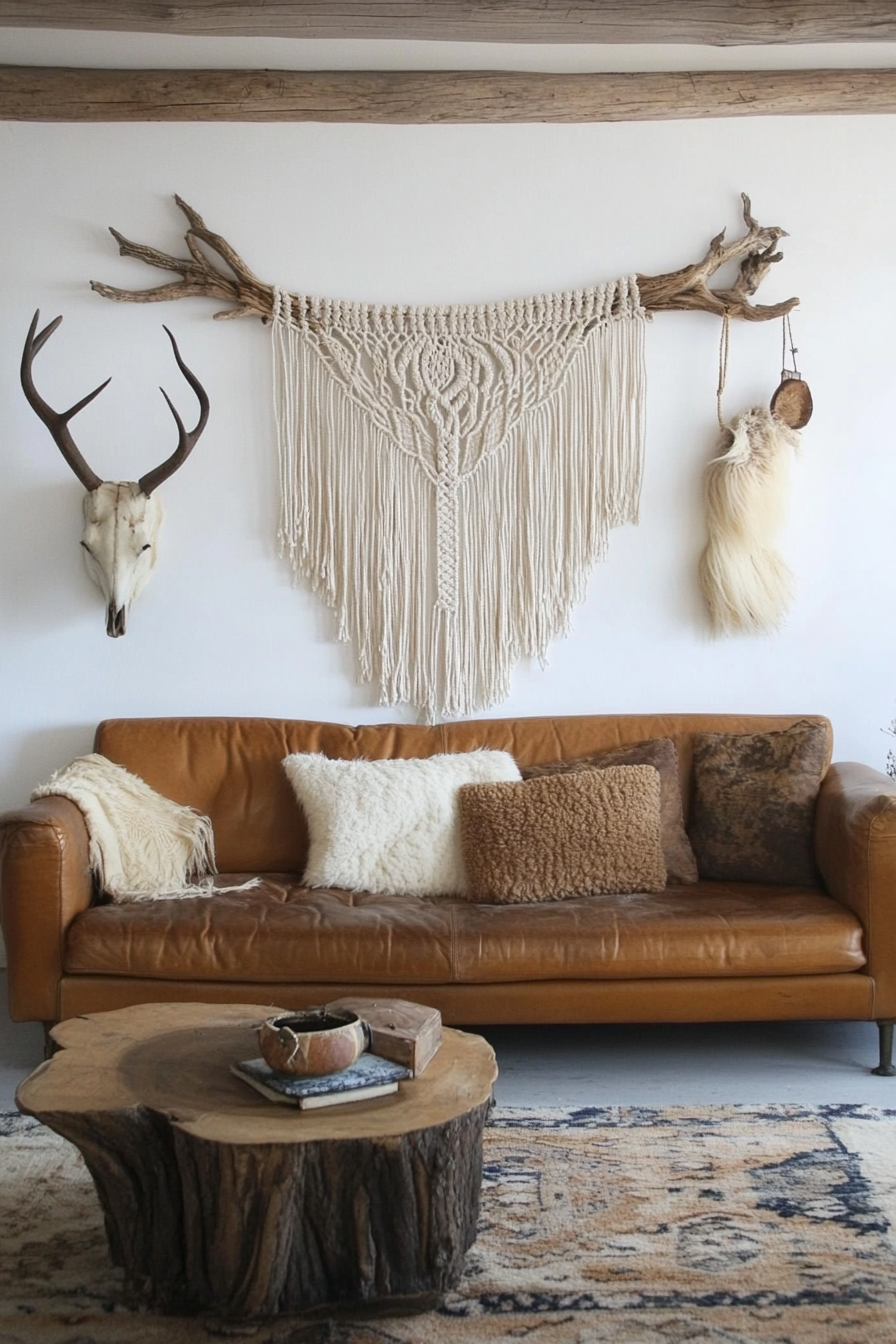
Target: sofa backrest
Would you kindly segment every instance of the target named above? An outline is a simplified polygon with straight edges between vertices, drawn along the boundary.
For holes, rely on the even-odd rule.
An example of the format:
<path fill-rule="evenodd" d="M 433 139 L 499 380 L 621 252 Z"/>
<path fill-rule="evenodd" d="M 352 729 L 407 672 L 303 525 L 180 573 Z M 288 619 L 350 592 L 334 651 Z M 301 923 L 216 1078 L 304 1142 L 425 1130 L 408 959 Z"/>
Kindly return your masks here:
<path fill-rule="evenodd" d="M 607 715 L 470 720 L 434 726 L 387 724 L 362 726 L 255 718 L 161 718 L 105 720 L 97 729 L 94 749 L 143 778 L 155 790 L 180 803 L 190 805 L 212 818 L 219 870 L 223 872 L 302 872 L 306 862 L 308 839 L 304 817 L 281 766 L 284 756 L 297 752 L 319 752 L 333 759 L 375 759 L 421 757 L 486 747 L 507 750 L 523 766 L 578 756 L 650 738 L 673 738 L 679 753 L 685 808 L 689 805 L 693 736 L 701 732 L 760 732 L 781 730 L 804 718 L 827 725 L 830 757 L 832 738 L 829 721 L 813 715 Z"/>

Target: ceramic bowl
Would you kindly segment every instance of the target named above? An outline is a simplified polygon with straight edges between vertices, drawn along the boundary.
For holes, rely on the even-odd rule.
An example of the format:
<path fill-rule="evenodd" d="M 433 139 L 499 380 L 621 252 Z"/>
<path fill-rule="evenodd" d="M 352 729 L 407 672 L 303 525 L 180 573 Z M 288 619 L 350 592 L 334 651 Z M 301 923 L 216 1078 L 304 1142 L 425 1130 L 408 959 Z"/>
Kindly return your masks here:
<path fill-rule="evenodd" d="M 354 1063 L 368 1045 L 368 1030 L 358 1015 L 347 1010 L 312 1009 L 307 1011 L 279 1015 L 266 1020 L 258 1029 L 259 1048 L 265 1061 L 276 1072 L 296 1076 L 321 1076 L 339 1072 Z"/>

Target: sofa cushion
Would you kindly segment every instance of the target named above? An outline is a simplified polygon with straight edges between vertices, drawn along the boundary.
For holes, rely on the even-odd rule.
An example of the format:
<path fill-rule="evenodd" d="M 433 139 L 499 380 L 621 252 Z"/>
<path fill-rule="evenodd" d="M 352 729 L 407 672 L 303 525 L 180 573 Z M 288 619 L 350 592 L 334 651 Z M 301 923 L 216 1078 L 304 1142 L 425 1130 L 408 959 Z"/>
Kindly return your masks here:
<path fill-rule="evenodd" d="M 830 754 L 829 730 L 819 722 L 801 721 L 780 732 L 740 734 L 716 733 L 696 734 L 694 741 L 694 800 L 690 835 L 701 877 L 723 880 L 810 885 L 819 881 L 813 850 L 813 831 L 816 800 Z"/>
<path fill-rule="evenodd" d="M 563 981 L 819 975 L 859 970 L 864 964 L 861 923 L 849 910 L 817 890 L 703 882 L 650 894 L 585 897 L 533 905 L 481 905 L 454 898 L 410 900 L 390 895 L 306 888 L 288 875 L 267 875 L 255 891 L 223 893 L 212 900 L 95 906 L 77 916 L 68 930 L 64 954 L 66 973 L 143 978 L 159 982 L 270 983 L 272 1003 L 277 1001 L 276 984 L 331 984 L 344 993 L 364 984 L 403 986 Z M 250 874 L 221 874 L 221 884 L 237 883 Z"/>
<path fill-rule="evenodd" d="M 660 783 L 657 771 L 651 766 L 639 765 L 555 774 L 520 783 L 468 784 L 459 790 L 461 844 L 474 902 L 525 903 L 587 894 L 661 890 L 667 881 L 660 840 Z"/>
<path fill-rule="evenodd" d="M 379 891 L 402 895 L 432 895 L 465 894 L 467 881 L 461 853 L 457 795 L 461 784 L 520 780 L 519 769 L 507 752 L 482 750 L 407 760 L 332 760 L 320 753 L 288 755 L 282 763 L 305 815 L 309 831 L 309 854 L 303 880 L 308 887 L 340 886 L 356 891 Z"/>
<path fill-rule="evenodd" d="M 307 826 L 280 762 L 289 754 L 320 752 L 332 759 L 426 758 L 441 752 L 464 752 L 483 747 L 510 752 L 521 768 L 541 763 L 575 758 L 658 737 L 674 740 L 681 770 L 686 819 L 690 787 L 693 734 L 708 731 L 736 733 L 776 730 L 794 723 L 799 716 L 668 714 L 664 715 L 596 715 L 468 720 L 435 725 L 385 723 L 353 726 L 325 722 L 260 718 L 185 717 L 105 720 L 97 728 L 94 749 L 141 777 L 154 789 L 177 802 L 190 805 L 213 820 L 218 868 L 223 872 L 304 872 L 308 849 Z"/>
<path fill-rule="evenodd" d="M 668 882 L 680 884 L 696 881 L 698 876 L 696 861 L 684 826 L 678 755 L 675 744 L 670 738 L 654 738 L 567 760 L 562 760 L 520 768 L 524 780 L 565 772 L 628 765 L 649 765 L 656 769 L 660 778 L 661 806 L 661 840 Z"/>

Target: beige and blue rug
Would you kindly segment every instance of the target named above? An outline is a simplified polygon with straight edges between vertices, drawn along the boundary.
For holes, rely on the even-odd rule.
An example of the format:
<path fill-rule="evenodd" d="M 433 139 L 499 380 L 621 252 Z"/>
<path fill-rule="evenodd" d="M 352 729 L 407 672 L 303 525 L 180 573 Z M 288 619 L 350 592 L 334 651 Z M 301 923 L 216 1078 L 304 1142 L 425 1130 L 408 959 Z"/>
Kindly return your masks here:
<path fill-rule="evenodd" d="M 0 1116 L 0 1341 L 4 1344 L 211 1344 L 225 1336 L 259 1344 L 666 1344 L 896 1344 L 896 1111 L 857 1106 L 780 1106 L 649 1109 L 497 1110 L 487 1131 L 480 1235 L 469 1256 L 463 1281 L 438 1311 L 415 1317 L 312 1323 L 295 1319 L 227 1331 L 211 1322 L 156 1317 L 129 1310 L 122 1300 L 119 1275 L 108 1262 L 101 1212 L 77 1150 L 29 1118 Z"/>

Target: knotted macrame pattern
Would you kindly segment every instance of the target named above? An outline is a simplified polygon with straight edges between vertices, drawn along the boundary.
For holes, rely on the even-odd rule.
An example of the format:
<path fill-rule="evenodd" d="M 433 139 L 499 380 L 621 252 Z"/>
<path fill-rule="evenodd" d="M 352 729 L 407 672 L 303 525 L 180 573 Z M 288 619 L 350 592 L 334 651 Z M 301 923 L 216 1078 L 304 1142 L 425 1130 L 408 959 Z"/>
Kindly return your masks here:
<path fill-rule="evenodd" d="M 381 704 L 412 703 L 430 720 L 466 715 L 507 698 L 513 664 L 526 654 L 544 660 L 550 640 L 568 629 L 572 605 L 583 598 L 589 568 L 605 554 L 609 528 L 637 519 L 643 460 L 645 314 L 633 277 L 605 285 L 506 303 L 441 307 L 374 306 L 273 292 L 274 389 L 282 489 L 281 544 L 293 567 L 336 612 L 339 638 L 354 643 L 363 680 L 377 683 Z"/>

